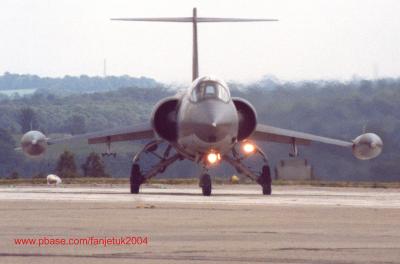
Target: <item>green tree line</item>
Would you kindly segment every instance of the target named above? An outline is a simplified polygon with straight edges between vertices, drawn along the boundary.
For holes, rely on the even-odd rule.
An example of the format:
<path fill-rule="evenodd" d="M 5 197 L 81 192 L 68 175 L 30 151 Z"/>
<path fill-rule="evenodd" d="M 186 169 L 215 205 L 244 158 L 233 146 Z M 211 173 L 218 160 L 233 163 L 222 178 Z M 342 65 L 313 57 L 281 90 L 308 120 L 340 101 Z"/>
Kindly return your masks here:
<path fill-rule="evenodd" d="M 397 132 L 400 128 L 400 79 L 387 78 L 378 80 L 326 81 L 285 82 L 268 79 L 252 84 L 230 83 L 232 95 L 243 97 L 251 102 L 256 108 L 259 122 L 282 127 L 346 140 L 354 138 L 365 131 L 378 133 L 384 139 L 384 150 L 381 156 L 371 161 L 359 161 L 353 157 L 350 150 L 319 144 L 300 148 L 301 157 L 307 158 L 314 167 L 316 176 L 322 179 L 335 180 L 400 180 L 400 136 Z M 17 136 L 32 124 L 33 128 L 41 130 L 48 134 L 55 133 L 76 134 L 124 126 L 148 120 L 153 107 L 157 101 L 166 96 L 172 95 L 177 91 L 159 84 L 154 86 L 144 87 L 129 87 L 107 92 L 81 93 L 66 95 L 53 94 L 48 91 L 35 93 L 34 96 L 0 100 L 0 128 L 4 131 L 0 135 L 0 147 L 5 150 L 0 155 L 0 175 L 8 175 L 16 169 L 22 175 L 32 176 L 39 171 L 55 170 L 57 158 L 49 157 L 42 161 L 31 162 L 22 155 L 12 151 L 17 144 Z M 112 176 L 128 176 L 131 157 L 142 142 L 125 144 L 122 152 L 115 158 L 104 159 L 105 171 Z M 279 160 L 288 158 L 289 146 L 272 143 L 261 144 L 274 165 Z M 180 162 L 165 172 L 165 177 L 176 176 L 197 176 L 197 168 L 188 162 Z M 73 149 L 78 164 L 83 164 L 87 156 L 94 149 L 86 148 Z M 26 108 L 32 110 L 35 122 L 30 122 L 21 117 Z M 228 166 L 222 165 L 215 173 L 229 175 L 232 171 Z M 77 170 L 83 175 L 83 170 L 78 165 Z M 185 171 L 184 175 L 178 173 Z"/>

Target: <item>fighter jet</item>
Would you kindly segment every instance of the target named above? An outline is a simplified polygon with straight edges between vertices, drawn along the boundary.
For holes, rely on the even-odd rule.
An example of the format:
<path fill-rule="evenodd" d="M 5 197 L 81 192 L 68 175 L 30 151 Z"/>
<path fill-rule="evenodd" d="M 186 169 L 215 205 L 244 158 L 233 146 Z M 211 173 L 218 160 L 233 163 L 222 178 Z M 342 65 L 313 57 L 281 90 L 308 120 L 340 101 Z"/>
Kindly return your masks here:
<path fill-rule="evenodd" d="M 133 158 L 130 179 L 130 193 L 135 194 L 139 193 L 141 184 L 155 176 L 165 171 L 167 167 L 177 161 L 186 159 L 198 164 L 202 167 L 199 179 L 199 185 L 202 189 L 203 195 L 207 196 L 211 195 L 212 183 L 208 170 L 224 161 L 234 167 L 240 175 L 244 175 L 260 184 L 264 195 L 271 195 L 271 174 L 267 156 L 255 142 L 276 142 L 290 145 L 291 156 L 298 156 L 298 145 L 308 145 L 312 142 L 319 142 L 351 149 L 355 157 L 362 160 L 367 160 L 376 157 L 381 153 L 383 145 L 382 141 L 378 135 L 371 133 L 362 134 L 351 141 L 339 140 L 296 131 L 289 130 L 258 123 L 255 108 L 247 101 L 242 98 L 232 97 L 228 85 L 220 79 L 210 76 L 199 76 L 197 27 L 198 23 L 242 22 L 273 22 L 277 19 L 261 19 L 197 17 L 197 11 L 194 7 L 192 17 L 154 18 L 117 18 L 111 20 L 130 21 L 191 23 L 193 27 L 193 40 L 192 83 L 185 92 L 161 100 L 155 106 L 148 122 L 133 125 L 117 129 L 74 136 L 66 139 L 50 139 L 38 131 L 29 131 L 21 138 L 21 146 L 24 152 L 31 156 L 37 156 L 44 153 L 48 145 L 57 144 L 70 140 L 86 138 L 89 144 L 107 144 L 107 153 L 111 154 L 111 143 L 123 141 L 145 140 L 147 142 Z M 255 155 L 259 156 L 261 162 L 256 172 L 246 164 L 247 157 Z M 149 163 L 141 158 L 145 155 L 154 155 L 157 159 L 146 171 L 143 167 Z"/>

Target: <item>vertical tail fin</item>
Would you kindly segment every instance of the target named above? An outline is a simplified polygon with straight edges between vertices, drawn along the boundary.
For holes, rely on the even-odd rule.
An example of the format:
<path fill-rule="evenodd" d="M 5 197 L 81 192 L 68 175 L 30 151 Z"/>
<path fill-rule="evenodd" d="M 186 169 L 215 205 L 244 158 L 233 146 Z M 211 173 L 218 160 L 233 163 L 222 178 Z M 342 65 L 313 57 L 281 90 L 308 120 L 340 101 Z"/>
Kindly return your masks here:
<path fill-rule="evenodd" d="M 198 47 L 197 28 L 197 9 L 195 8 L 193 8 L 193 22 L 192 20 L 193 26 L 193 39 L 192 64 L 192 81 L 193 81 L 199 77 L 199 72 L 198 53 Z"/>
<path fill-rule="evenodd" d="M 258 19 L 236 18 L 227 18 L 205 17 L 197 17 L 197 9 L 193 7 L 193 13 L 192 17 L 180 17 L 160 18 L 162 17 L 156 18 L 114 18 L 110 20 L 125 21 L 132 21 L 155 22 L 185 22 L 193 24 L 193 48 L 192 69 L 192 80 L 195 80 L 199 75 L 198 50 L 197 24 L 197 23 L 222 22 L 270 22 L 279 21 L 276 19 Z"/>

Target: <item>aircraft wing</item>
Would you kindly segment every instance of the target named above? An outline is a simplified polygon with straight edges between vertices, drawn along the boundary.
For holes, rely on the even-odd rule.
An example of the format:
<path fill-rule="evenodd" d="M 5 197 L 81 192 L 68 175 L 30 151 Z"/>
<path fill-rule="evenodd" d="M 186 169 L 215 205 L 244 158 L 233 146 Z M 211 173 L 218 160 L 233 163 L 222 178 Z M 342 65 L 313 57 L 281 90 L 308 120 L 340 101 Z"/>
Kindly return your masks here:
<path fill-rule="evenodd" d="M 285 129 L 275 127 L 261 124 L 258 124 L 255 130 L 250 138 L 254 140 L 274 142 L 291 144 L 295 143 L 299 145 L 308 145 L 312 142 L 318 142 L 340 146 L 345 147 L 353 147 L 353 142 L 346 141 L 324 137 L 306 133 Z"/>
<path fill-rule="evenodd" d="M 143 123 L 116 129 L 108 130 L 105 131 L 88 133 L 84 134 L 56 139 L 50 139 L 47 141 L 49 145 L 60 143 L 63 143 L 67 141 L 79 139 L 88 139 L 88 144 L 107 143 L 115 142 L 120 141 L 139 140 L 144 139 L 150 139 L 155 137 L 153 130 L 149 122 L 146 123 Z"/>

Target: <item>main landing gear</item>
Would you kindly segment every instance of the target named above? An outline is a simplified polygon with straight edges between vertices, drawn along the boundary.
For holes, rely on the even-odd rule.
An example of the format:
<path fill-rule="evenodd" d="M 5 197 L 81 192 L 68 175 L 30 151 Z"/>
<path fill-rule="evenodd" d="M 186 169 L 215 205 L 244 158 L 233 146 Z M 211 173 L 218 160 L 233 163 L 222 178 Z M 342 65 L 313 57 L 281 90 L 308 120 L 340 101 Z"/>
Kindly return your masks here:
<path fill-rule="evenodd" d="M 142 175 L 140 170 L 140 166 L 137 164 L 133 164 L 132 166 L 130 180 L 130 190 L 132 194 L 138 194 L 139 192 L 140 186 L 144 181 L 144 179 Z"/>
<path fill-rule="evenodd" d="M 179 153 L 171 154 L 171 152 L 173 149 L 171 145 L 160 140 L 156 140 L 150 142 L 146 145 L 134 156 L 133 160 L 133 164 L 131 169 L 130 184 L 130 190 L 132 194 L 138 194 L 140 189 L 141 184 L 145 182 L 155 176 L 159 173 L 163 173 L 167 167 L 176 161 L 182 159 L 182 157 Z M 144 168 L 139 165 L 139 158 L 145 154 L 150 154 L 159 159 L 159 162 L 152 166 L 148 166 L 147 168 Z M 145 164 L 147 162 L 142 162 Z"/>
<path fill-rule="evenodd" d="M 242 155 L 234 147 L 232 151 L 232 155 L 224 155 L 224 159 L 236 169 L 238 173 L 243 174 L 252 180 L 257 182 L 262 188 L 262 193 L 265 195 L 272 195 L 272 183 L 271 170 L 268 161 L 267 157 L 264 152 L 255 145 L 255 153 L 252 155 L 259 155 L 261 158 L 264 164 L 261 169 L 261 172 L 254 172 L 250 167 L 244 164 L 244 160 L 248 158 L 248 156 Z"/>
<path fill-rule="evenodd" d="M 264 195 L 271 195 L 272 191 L 272 180 L 270 171 L 270 167 L 269 165 L 265 165 L 262 167 L 262 171 L 260 176 L 258 177 L 257 182 L 259 184 L 262 186 L 262 191 Z"/>

